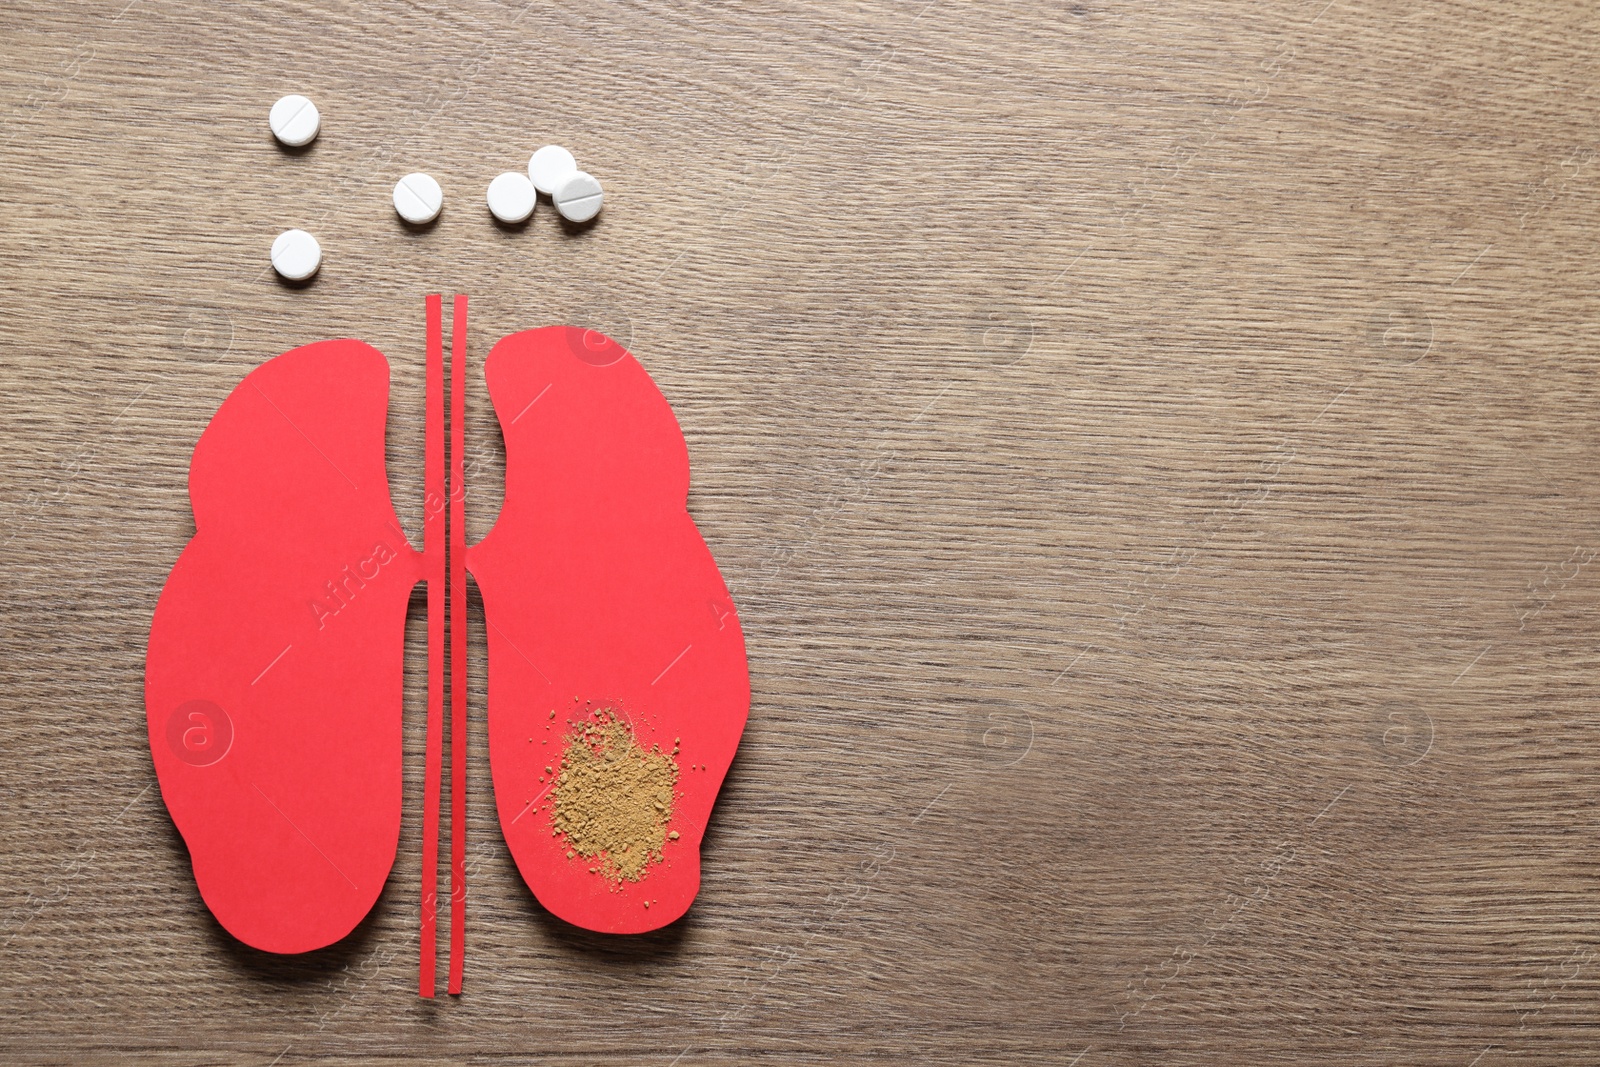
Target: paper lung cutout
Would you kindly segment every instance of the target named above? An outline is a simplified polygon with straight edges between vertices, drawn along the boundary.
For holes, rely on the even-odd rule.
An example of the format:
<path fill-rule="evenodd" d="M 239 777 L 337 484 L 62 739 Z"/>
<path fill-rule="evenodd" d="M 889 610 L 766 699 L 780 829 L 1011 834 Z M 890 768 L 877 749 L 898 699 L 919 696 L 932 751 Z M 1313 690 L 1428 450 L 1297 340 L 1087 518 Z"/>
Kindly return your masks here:
<path fill-rule="evenodd" d="M 750 695 L 742 631 L 717 565 L 685 508 L 690 474 L 686 445 L 670 407 L 642 367 L 617 343 L 593 331 L 552 327 L 507 336 L 492 349 L 484 372 L 506 444 L 505 503 L 490 534 L 467 552 L 467 566 L 479 584 L 489 625 L 489 746 L 500 824 L 523 877 L 547 909 L 574 924 L 603 932 L 632 933 L 660 927 L 684 914 L 700 886 L 699 850 L 707 819 L 744 727 Z M 567 858 L 568 841 L 553 835 L 544 775 L 574 704 L 613 705 L 629 718 L 641 748 L 679 749 L 678 795 L 661 864 L 650 866 L 639 882 L 598 878 L 583 857 Z"/>
<path fill-rule="evenodd" d="M 415 583 L 444 573 L 430 526 L 428 557 L 409 546 L 393 511 L 383 462 L 389 367 L 379 351 L 345 339 L 294 349 L 254 370 L 225 401 L 195 447 L 189 486 L 197 532 L 171 572 L 156 609 L 147 655 L 146 698 L 150 745 L 164 800 L 189 849 L 199 890 L 218 921 L 242 941 L 270 952 L 302 952 L 341 939 L 370 911 L 393 865 L 401 820 L 403 664 L 406 611 Z M 489 746 L 501 826 L 524 879 L 552 913 L 588 929 L 619 933 L 653 930 L 681 916 L 697 894 L 702 833 L 747 719 L 749 688 L 743 640 L 732 598 L 685 508 L 689 459 L 671 409 L 641 366 L 615 342 L 594 332 L 555 327 L 510 335 L 492 350 L 485 373 L 507 446 L 504 506 L 489 537 L 463 554 L 482 591 L 489 639 Z M 639 881 L 607 879 L 553 834 L 545 767 L 558 764 L 566 719 L 586 702 L 619 708 L 643 745 L 680 746 L 671 840 Z M 425 892 L 423 993 L 432 995 L 431 899 Z M 430 391 L 436 380 L 438 298 L 430 298 Z M 430 392 L 430 466 L 444 461 L 434 450 L 434 394 Z M 460 959 L 453 954 L 451 990 L 460 990 Z"/>
<path fill-rule="evenodd" d="M 220 923 L 245 943 L 274 952 L 299 952 L 327 945 L 348 933 L 375 903 L 395 859 L 401 816 L 403 652 L 407 603 L 423 561 L 403 536 L 390 500 L 383 455 L 389 366 L 380 352 L 358 341 L 340 340 L 295 349 L 253 370 L 225 401 L 196 445 L 190 471 L 190 494 L 197 532 L 174 566 L 155 610 L 146 663 L 146 700 L 150 745 L 164 800 L 190 851 L 198 889 Z"/>

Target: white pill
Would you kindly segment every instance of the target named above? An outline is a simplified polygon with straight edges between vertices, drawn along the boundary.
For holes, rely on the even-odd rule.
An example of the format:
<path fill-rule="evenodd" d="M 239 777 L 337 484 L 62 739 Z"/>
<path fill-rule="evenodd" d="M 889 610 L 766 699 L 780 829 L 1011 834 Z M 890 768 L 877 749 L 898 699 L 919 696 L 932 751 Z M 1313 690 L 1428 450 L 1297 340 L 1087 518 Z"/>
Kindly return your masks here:
<path fill-rule="evenodd" d="M 281 233 L 272 245 L 271 258 L 274 269 L 285 278 L 292 281 L 300 281 L 310 278 L 320 268 L 321 256 L 320 245 L 312 235 L 300 229 L 292 229 Z"/>
<path fill-rule="evenodd" d="M 405 176 L 398 181 L 393 190 L 393 202 L 396 211 L 407 223 L 424 224 L 432 221 L 439 215 L 442 205 L 442 191 L 437 181 L 428 174 L 417 172 Z"/>
<path fill-rule="evenodd" d="M 525 221 L 534 211 L 537 194 L 530 180 L 522 174 L 514 172 L 505 172 L 492 181 L 487 190 L 487 202 L 490 212 L 503 223 L 513 224 Z"/>
<path fill-rule="evenodd" d="M 317 136 L 320 126 L 320 114 L 315 105 L 306 97 L 299 95 L 288 95 L 279 99 L 272 107 L 269 116 L 269 124 L 274 135 L 283 144 L 294 147 L 306 145 Z"/>
<path fill-rule="evenodd" d="M 567 149 L 556 145 L 546 145 L 535 152 L 531 158 L 528 167 L 528 176 L 537 190 L 548 195 L 553 194 L 560 183 L 577 170 L 575 158 Z"/>
<path fill-rule="evenodd" d="M 571 222 L 585 222 L 595 217 L 601 210 L 603 198 L 602 186 L 595 178 L 583 171 L 576 171 L 561 182 L 552 195 L 554 204 L 561 215 Z"/>

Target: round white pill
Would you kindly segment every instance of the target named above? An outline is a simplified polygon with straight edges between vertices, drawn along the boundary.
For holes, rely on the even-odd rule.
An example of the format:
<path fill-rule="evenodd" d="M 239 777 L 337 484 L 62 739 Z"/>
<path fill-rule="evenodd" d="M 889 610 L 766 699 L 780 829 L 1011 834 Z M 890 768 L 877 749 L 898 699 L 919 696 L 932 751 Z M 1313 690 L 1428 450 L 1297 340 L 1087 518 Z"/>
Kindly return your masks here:
<path fill-rule="evenodd" d="M 585 222 L 595 217 L 601 210 L 603 198 L 602 186 L 595 178 L 583 171 L 576 171 L 561 182 L 552 195 L 554 204 L 563 218 L 573 222 Z"/>
<path fill-rule="evenodd" d="M 442 205 L 442 191 L 437 181 L 428 174 L 417 172 L 402 177 L 396 184 L 393 191 L 393 201 L 396 212 L 407 222 L 413 224 L 424 224 L 432 221 L 439 215 Z"/>
<path fill-rule="evenodd" d="M 534 211 L 537 195 L 531 181 L 521 173 L 507 172 L 501 174 L 492 181 L 487 190 L 487 204 L 494 217 L 504 223 L 512 224 L 524 222 Z"/>
<path fill-rule="evenodd" d="M 537 150 L 531 158 L 528 167 L 528 176 L 537 190 L 551 196 L 559 184 L 578 169 L 575 159 L 567 149 L 556 145 L 546 145 Z"/>
<path fill-rule="evenodd" d="M 320 245 L 312 235 L 300 229 L 292 229 L 281 233 L 272 245 L 271 258 L 274 269 L 283 277 L 292 281 L 300 281 L 310 278 L 320 268 L 321 256 Z"/>
<path fill-rule="evenodd" d="M 305 146 L 317 136 L 320 126 L 320 114 L 315 105 L 306 97 L 299 95 L 288 95 L 279 99 L 272 107 L 269 116 L 269 125 L 275 137 L 284 144 L 293 147 Z"/>

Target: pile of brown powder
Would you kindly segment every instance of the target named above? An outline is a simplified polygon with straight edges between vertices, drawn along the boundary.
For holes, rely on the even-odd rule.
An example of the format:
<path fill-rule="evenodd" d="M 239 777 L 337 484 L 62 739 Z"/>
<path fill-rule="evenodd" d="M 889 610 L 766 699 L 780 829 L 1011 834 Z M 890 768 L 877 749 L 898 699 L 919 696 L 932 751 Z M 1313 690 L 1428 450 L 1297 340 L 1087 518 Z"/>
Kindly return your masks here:
<path fill-rule="evenodd" d="M 678 770 L 675 758 L 654 745 L 648 752 L 639 745 L 629 723 L 608 706 L 594 710 L 565 737 L 566 747 L 552 794 L 554 829 L 566 836 L 568 849 L 587 860 L 598 860 L 591 870 L 611 880 L 636 882 L 645 876 L 647 864 L 663 862 L 662 849 L 673 810 Z"/>

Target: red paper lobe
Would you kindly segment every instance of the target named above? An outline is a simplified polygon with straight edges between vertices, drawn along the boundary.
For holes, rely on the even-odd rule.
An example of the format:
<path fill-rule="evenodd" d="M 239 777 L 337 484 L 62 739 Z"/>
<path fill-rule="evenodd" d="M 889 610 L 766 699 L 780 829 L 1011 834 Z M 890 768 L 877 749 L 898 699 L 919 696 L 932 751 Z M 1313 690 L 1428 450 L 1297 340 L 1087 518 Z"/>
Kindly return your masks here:
<path fill-rule="evenodd" d="M 525 881 L 548 910 L 573 924 L 603 932 L 634 933 L 662 927 L 685 913 L 700 886 L 700 846 L 708 818 L 746 722 L 750 695 L 744 644 L 737 613 L 711 554 L 685 508 L 690 473 L 686 445 L 670 407 L 641 365 L 616 342 L 594 331 L 555 326 L 509 335 L 488 356 L 485 376 L 506 443 L 506 481 L 503 508 L 489 536 L 467 551 L 467 563 L 483 594 L 489 650 L 488 735 L 495 796 L 503 832 Z M 640 748 L 673 756 L 678 778 L 660 862 L 646 864 L 636 880 L 595 873 L 604 856 L 566 855 L 576 843 L 555 829 L 552 790 L 573 725 L 605 707 L 627 721 Z"/>
<path fill-rule="evenodd" d="M 392 507 L 383 461 L 390 368 L 380 352 L 358 341 L 338 339 L 291 350 L 256 369 L 230 394 L 200 438 L 190 467 L 190 495 L 197 531 L 173 568 L 154 612 L 146 665 L 146 707 L 151 751 L 165 804 L 188 847 L 198 888 L 219 923 L 247 944 L 272 952 L 301 952 L 325 946 L 346 935 L 366 914 L 382 889 L 395 857 L 401 818 L 402 676 L 406 603 L 422 572 L 421 557 L 406 541 Z"/>

